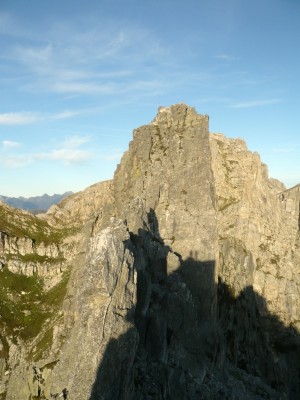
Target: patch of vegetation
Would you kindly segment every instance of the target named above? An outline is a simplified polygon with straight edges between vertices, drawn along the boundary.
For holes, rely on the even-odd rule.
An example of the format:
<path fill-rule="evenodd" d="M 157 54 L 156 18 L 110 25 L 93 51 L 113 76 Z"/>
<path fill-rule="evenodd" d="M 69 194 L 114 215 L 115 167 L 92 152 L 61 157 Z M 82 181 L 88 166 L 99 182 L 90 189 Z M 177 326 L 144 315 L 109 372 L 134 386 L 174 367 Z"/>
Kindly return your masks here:
<path fill-rule="evenodd" d="M 227 208 L 234 204 L 238 203 L 240 201 L 237 199 L 232 197 L 226 198 L 222 197 L 218 197 L 217 199 L 218 211 L 223 211 Z"/>
<path fill-rule="evenodd" d="M 67 285 L 69 277 L 69 273 L 65 273 L 61 281 L 52 289 L 44 294 L 43 301 L 47 304 L 52 306 L 52 311 L 48 320 L 46 324 L 44 324 L 43 330 L 35 342 L 33 347 L 28 355 L 28 359 L 32 361 L 36 361 L 43 358 L 45 352 L 51 347 L 53 340 L 53 330 L 54 322 L 57 322 L 60 317 L 58 314 L 58 311 L 65 297 L 67 289 Z"/>
<path fill-rule="evenodd" d="M 55 315 L 65 296 L 69 274 L 65 273 L 60 283 L 47 292 L 44 291 L 42 279 L 37 276 L 28 276 L 12 273 L 5 267 L 0 272 L 0 328 L 10 334 L 13 338 L 19 337 L 26 341 L 37 336 L 46 320 L 50 319 Z"/>
<path fill-rule="evenodd" d="M 71 272 L 67 271 L 63 273 L 63 276 L 60 282 L 50 290 L 46 292 L 43 293 L 43 297 L 42 298 L 43 302 L 49 305 L 51 305 L 55 312 L 59 307 L 64 299 L 67 292 L 67 284 L 69 279 L 70 273 Z"/>
<path fill-rule="evenodd" d="M 17 260 L 23 263 L 27 263 L 31 262 L 36 263 L 45 263 L 54 264 L 60 262 L 62 262 L 66 259 L 62 256 L 54 257 L 49 257 L 45 255 L 40 255 L 36 253 L 29 253 L 24 255 L 18 254 L 7 254 L 6 256 L 6 260 L 8 261 L 13 260 Z"/>
<path fill-rule="evenodd" d="M 45 351 L 51 347 L 53 340 L 53 326 L 51 326 L 43 332 L 43 334 L 30 353 L 28 358 L 32 360 L 32 361 L 36 361 L 42 358 Z"/>
<path fill-rule="evenodd" d="M 26 340 L 27 339 L 36 335 L 45 319 L 48 317 L 48 312 L 40 307 L 43 290 L 42 282 L 35 276 L 29 277 L 12 273 L 5 267 L 0 273 L 0 313 L 1 319 L 0 324 L 5 326 L 6 329 L 14 336 L 19 336 Z"/>
<path fill-rule="evenodd" d="M 2 344 L 2 350 L 0 350 L 0 358 L 4 359 L 8 357 L 9 351 L 9 347 L 5 337 L 4 336 L 0 334 L 0 340 Z"/>
<path fill-rule="evenodd" d="M 16 237 L 23 238 L 28 237 L 38 244 L 43 242 L 47 245 L 54 243 L 58 243 L 64 238 L 74 233 L 74 229 L 66 228 L 59 229 L 51 227 L 46 221 L 40 219 L 29 213 L 23 212 L 0 204 L 0 231 Z"/>

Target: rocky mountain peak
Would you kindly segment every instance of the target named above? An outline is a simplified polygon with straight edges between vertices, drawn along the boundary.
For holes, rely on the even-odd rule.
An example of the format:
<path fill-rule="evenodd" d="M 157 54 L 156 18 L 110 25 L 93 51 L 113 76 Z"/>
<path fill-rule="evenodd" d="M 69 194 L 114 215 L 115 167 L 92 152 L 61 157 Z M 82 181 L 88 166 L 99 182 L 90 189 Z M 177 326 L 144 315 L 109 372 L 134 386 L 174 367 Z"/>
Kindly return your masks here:
<path fill-rule="evenodd" d="M 64 200 L 38 219 L 58 241 L 59 250 L 66 260 L 59 273 L 48 264 L 47 272 L 55 276 L 60 274 L 60 282 L 41 296 L 41 304 L 49 314 L 36 334 L 25 338 L 17 332 L 22 328 L 22 320 L 12 336 L 8 328 L 9 318 L 0 320 L 0 371 L 2 375 L 0 396 L 7 400 L 31 398 L 49 399 L 121 399 L 126 400 L 155 399 L 193 400 L 200 399 L 298 399 L 300 395 L 299 375 L 300 367 L 300 235 L 299 231 L 300 197 L 299 185 L 287 191 L 279 181 L 269 178 L 267 169 L 257 153 L 250 152 L 243 140 L 209 133 L 208 116 L 199 114 L 184 103 L 161 108 L 152 122 L 133 131 L 133 138 L 116 171 L 113 180 L 97 184 Z M 10 226 L 10 243 L 5 235 L 3 251 L 9 260 L 11 252 L 19 253 L 20 234 Z M 4 259 L 2 281 L 5 290 L 10 289 L 7 280 L 26 270 L 14 271 Z M 45 300 L 59 298 L 54 312 Z M 5 302 L 12 296 L 8 292 Z"/>
<path fill-rule="evenodd" d="M 162 107 L 162 106 L 158 108 L 158 112 L 156 116 L 152 121 L 151 124 L 156 125 L 174 126 L 174 128 L 182 128 L 186 124 L 192 123 L 192 121 L 204 118 L 196 112 L 195 108 L 189 106 L 183 103 L 179 103 L 168 107 Z M 207 119 L 208 121 L 208 116 L 205 116 Z"/>

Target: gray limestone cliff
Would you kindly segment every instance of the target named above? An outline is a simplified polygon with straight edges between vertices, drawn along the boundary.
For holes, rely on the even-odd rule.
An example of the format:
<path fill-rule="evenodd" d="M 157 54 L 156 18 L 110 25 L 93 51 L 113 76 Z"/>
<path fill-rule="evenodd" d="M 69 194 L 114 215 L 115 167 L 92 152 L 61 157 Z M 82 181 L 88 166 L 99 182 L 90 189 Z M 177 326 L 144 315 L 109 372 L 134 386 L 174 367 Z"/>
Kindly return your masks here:
<path fill-rule="evenodd" d="M 300 395 L 300 319 L 299 288 L 300 282 L 299 185 L 288 190 L 279 182 L 268 177 L 267 168 L 256 153 L 250 153 L 243 141 L 209 133 L 208 118 L 182 103 L 166 108 L 161 107 L 152 122 L 135 130 L 129 147 L 115 173 L 113 180 L 94 185 L 83 192 L 70 196 L 44 214 L 29 221 L 26 214 L 19 214 L 8 224 L 11 209 L 5 205 L 1 217 L 1 262 L 0 281 L 2 292 L 0 311 L 0 399 L 136 400 L 257 399 L 298 399 Z M 34 317 L 40 318 L 40 324 L 29 330 Z M 10 316 L 15 312 L 20 320 L 15 326 Z M 35 297 L 37 309 L 29 308 Z M 13 300 L 20 307 L 13 309 Z M 34 257 L 35 268 L 30 263 Z"/>

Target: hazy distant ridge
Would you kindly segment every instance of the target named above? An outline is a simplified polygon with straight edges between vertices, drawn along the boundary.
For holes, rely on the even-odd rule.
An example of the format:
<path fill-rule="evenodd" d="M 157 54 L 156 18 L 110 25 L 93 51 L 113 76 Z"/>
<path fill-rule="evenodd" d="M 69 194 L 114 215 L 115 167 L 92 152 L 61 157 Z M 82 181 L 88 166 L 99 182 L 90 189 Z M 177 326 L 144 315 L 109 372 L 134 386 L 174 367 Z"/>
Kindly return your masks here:
<path fill-rule="evenodd" d="M 51 196 L 47 194 L 40 196 L 31 197 L 27 198 L 23 197 L 11 197 L 0 195 L 0 200 L 9 205 L 18 208 L 29 211 L 46 210 L 54 204 L 58 203 L 64 198 L 68 196 L 74 192 L 69 191 L 62 194 L 55 194 Z"/>

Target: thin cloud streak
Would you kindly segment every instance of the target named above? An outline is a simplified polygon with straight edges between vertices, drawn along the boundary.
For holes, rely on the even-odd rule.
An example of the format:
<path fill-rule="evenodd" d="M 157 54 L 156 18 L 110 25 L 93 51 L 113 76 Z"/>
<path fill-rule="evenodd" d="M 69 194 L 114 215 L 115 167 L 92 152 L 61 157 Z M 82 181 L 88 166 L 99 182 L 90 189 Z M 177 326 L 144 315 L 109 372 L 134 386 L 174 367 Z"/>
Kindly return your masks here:
<path fill-rule="evenodd" d="M 250 108 L 268 105 L 276 104 L 281 102 L 283 100 L 279 99 L 268 99 L 264 100 L 256 100 L 241 102 L 236 103 L 229 106 L 231 108 Z"/>
<path fill-rule="evenodd" d="M 66 165 L 73 165 L 82 164 L 91 159 L 92 154 L 88 151 L 78 149 L 68 148 L 64 148 L 60 149 L 57 149 L 47 153 L 34 154 L 33 159 L 38 160 L 46 160 L 61 161 Z"/>
<path fill-rule="evenodd" d="M 237 60 L 240 58 L 233 56 L 232 56 L 228 54 L 222 53 L 223 54 L 219 54 L 214 57 L 220 60 L 227 61 L 232 61 Z"/>
<path fill-rule="evenodd" d="M 51 117 L 50 116 L 50 120 L 57 120 L 68 119 L 78 115 L 78 114 L 82 112 L 78 111 L 75 111 L 65 110 L 65 111 L 55 114 Z"/>
<path fill-rule="evenodd" d="M 164 77 L 159 78 L 159 85 L 155 78 L 156 70 L 148 71 L 147 79 L 138 81 L 141 69 L 150 61 L 160 67 L 169 58 L 153 34 L 144 29 L 133 27 L 117 30 L 111 27 L 104 29 L 86 29 L 80 34 L 75 26 L 57 23 L 49 30 L 43 33 L 39 39 L 26 46 L 18 45 L 3 52 L 1 57 L 12 62 L 17 66 L 21 65 L 32 74 L 22 86 L 18 85 L 18 89 L 33 92 L 51 92 L 60 94 L 79 95 L 105 95 L 125 93 L 155 86 L 163 86 L 165 81 Z M 147 50 L 145 52 L 145 42 Z M 156 90 L 153 94 L 157 94 Z"/>
<path fill-rule="evenodd" d="M 33 162 L 33 160 L 31 156 L 15 155 L 1 155 L 0 162 L 0 163 L 3 167 L 16 169 L 14 168 L 20 168 L 25 166 Z"/>
<path fill-rule="evenodd" d="M 9 149 L 16 148 L 21 146 L 21 143 L 13 141 L 8 140 L 4 140 L 3 142 L 2 140 L 2 147 L 5 149 Z"/>
<path fill-rule="evenodd" d="M 52 150 L 48 152 L 36 154 L 33 157 L 34 159 L 39 160 L 45 160 L 62 161 L 66 165 L 75 165 L 82 164 L 86 162 L 92 158 L 92 153 L 89 151 L 80 149 L 81 146 L 89 142 L 90 138 L 87 136 L 74 135 L 67 138 L 63 143 L 61 148 Z"/>
<path fill-rule="evenodd" d="M 0 164 L 5 167 L 10 168 L 19 168 L 35 162 L 46 161 L 44 160 L 61 162 L 67 166 L 74 165 L 78 165 L 83 164 L 90 160 L 93 156 L 91 151 L 81 148 L 81 146 L 89 142 L 90 138 L 87 136 L 74 135 L 69 137 L 62 143 L 61 147 L 57 146 L 53 149 L 43 152 L 36 152 L 25 154 L 13 154 L 12 151 L 17 147 L 19 147 L 20 143 L 6 140 L 2 142 L 2 153 L 0 159 Z"/>
<path fill-rule="evenodd" d="M 286 154 L 292 153 L 294 150 L 295 149 L 288 148 L 274 148 L 271 150 L 275 153 L 279 153 Z"/>
<path fill-rule="evenodd" d="M 32 124 L 40 121 L 41 119 L 40 115 L 38 113 L 26 112 L 19 112 L 15 113 L 11 112 L 13 113 L 6 113 L 0 114 L 0 125 L 21 125 Z"/>
<path fill-rule="evenodd" d="M 124 153 L 125 152 L 120 149 L 113 149 L 113 152 L 110 154 L 106 154 L 104 158 L 106 159 L 104 160 L 110 161 L 114 161 L 118 160 L 117 161 L 121 159 Z"/>
<path fill-rule="evenodd" d="M 42 122 L 46 122 L 67 119 L 72 118 L 80 114 L 88 113 L 92 112 L 92 109 L 83 109 L 81 110 L 67 110 L 53 114 L 44 114 L 36 112 L 14 112 L 4 113 L 0 114 L 0 125 L 23 125 L 34 124 Z"/>
<path fill-rule="evenodd" d="M 84 144 L 89 142 L 90 141 L 90 137 L 88 136 L 83 136 L 75 135 L 65 140 L 64 145 L 64 147 L 72 149 L 77 148 Z"/>
<path fill-rule="evenodd" d="M 28 32 L 23 26 L 22 28 L 20 23 L 18 23 L 11 14 L 3 12 L 0 11 L 0 34 L 4 36 L 18 38 L 23 39 L 28 36 Z"/>

